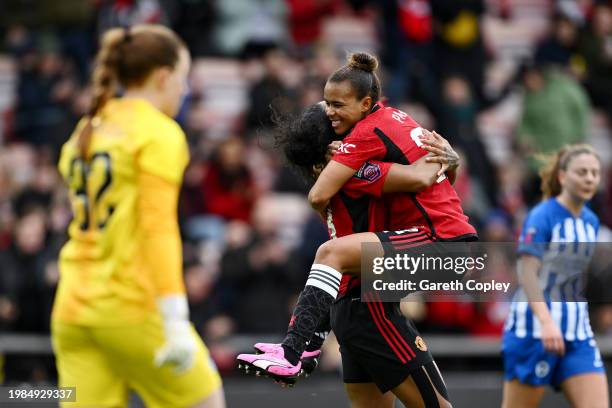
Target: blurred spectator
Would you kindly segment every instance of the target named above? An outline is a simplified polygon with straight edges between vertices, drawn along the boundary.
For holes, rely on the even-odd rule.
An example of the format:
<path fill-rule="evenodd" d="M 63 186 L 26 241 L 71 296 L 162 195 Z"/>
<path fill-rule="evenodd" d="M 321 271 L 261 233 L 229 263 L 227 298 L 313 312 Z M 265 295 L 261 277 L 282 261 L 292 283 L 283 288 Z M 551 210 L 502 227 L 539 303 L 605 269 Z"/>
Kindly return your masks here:
<path fill-rule="evenodd" d="M 325 17 L 328 17 L 338 10 L 339 0 L 286 0 L 289 11 L 289 16 L 288 20 L 293 44 L 300 50 L 307 54 L 310 46 L 317 41 L 320 35 L 322 22 Z"/>
<path fill-rule="evenodd" d="M 206 171 L 206 163 L 197 156 L 192 156 L 191 161 L 185 171 L 180 195 L 179 210 L 179 215 L 182 220 L 188 220 L 191 218 L 205 213 L 205 206 L 204 195 L 202 191 L 202 185 Z"/>
<path fill-rule="evenodd" d="M 214 43 L 213 32 L 214 25 L 217 18 L 215 2 L 210 0 L 164 0 L 163 3 L 168 14 L 172 27 L 186 43 L 192 57 L 200 57 L 214 54 L 218 52 L 216 44 Z"/>
<path fill-rule="evenodd" d="M 453 145 L 465 152 L 471 178 L 477 179 L 484 190 L 489 205 L 495 205 L 497 198 L 497 182 L 494 168 L 488 157 L 481 139 L 477 124 L 478 103 L 466 79 L 458 75 L 451 75 L 444 79 L 442 86 L 442 97 L 434 112 L 437 130 Z"/>
<path fill-rule="evenodd" d="M 485 222 L 481 238 L 485 242 L 513 242 L 514 238 L 512 229 L 511 218 L 505 211 L 496 209 L 490 212 Z"/>
<path fill-rule="evenodd" d="M 584 83 L 594 105 L 606 112 L 609 121 L 612 121 L 612 7 L 608 4 L 602 2 L 596 4 L 594 8 L 592 20 L 589 28 L 585 33 L 580 42 L 580 50 L 584 58 L 586 65 L 586 70 Z"/>
<path fill-rule="evenodd" d="M 62 46 L 62 56 L 69 59 L 74 62 L 78 77 L 80 83 L 86 83 L 89 76 L 94 43 L 92 24 L 95 14 L 94 1 L 70 0 L 58 2 L 53 0 L 44 0 L 45 7 L 48 23 L 58 26 L 56 34 Z"/>
<path fill-rule="evenodd" d="M 538 46 L 535 53 L 535 61 L 540 64 L 555 64 L 562 68 L 567 69 L 579 76 L 583 75 L 584 69 L 584 61 L 578 54 L 579 27 L 569 18 L 561 14 L 556 15 L 551 28 L 551 32 Z"/>
<path fill-rule="evenodd" d="M 289 60 L 283 51 L 277 48 L 273 48 L 264 53 L 262 60 L 264 68 L 264 73 L 262 78 L 252 86 L 249 95 L 249 109 L 246 120 L 247 127 L 250 132 L 264 128 L 269 128 L 272 124 L 272 114 L 273 110 L 280 114 L 291 112 L 297 108 L 295 95 L 291 95 L 291 91 L 285 84 L 283 78 L 283 70 L 288 68 Z"/>
<path fill-rule="evenodd" d="M 16 222 L 14 232 L 14 240 L 12 244 L 7 250 L 0 252 L 0 263 L 5 284 L 5 297 L 15 303 L 16 307 L 13 318 L 12 328 L 16 331 L 25 332 L 48 333 L 52 299 L 58 276 L 56 261 L 59 249 L 48 246 L 45 211 L 40 207 L 30 207 Z"/>
<path fill-rule="evenodd" d="M 523 196 L 522 186 L 524 174 L 524 160 L 517 157 L 498 167 L 499 192 L 498 201 L 500 207 L 508 214 L 513 214 L 516 219 L 521 219 L 521 214 L 525 212 L 525 204 Z M 520 228 L 522 221 L 516 225 Z"/>
<path fill-rule="evenodd" d="M 218 14 L 215 30 L 215 42 L 218 46 L 221 53 L 228 56 L 238 56 L 250 42 L 255 46 L 259 44 L 283 44 L 287 37 L 287 6 L 284 0 L 216 0 L 215 3 Z"/>
<path fill-rule="evenodd" d="M 42 207 L 31 206 L 26 209 L 17 220 L 14 227 L 12 244 L 6 249 L 0 252 L 0 264 L 2 268 L 0 279 L 0 329 L 23 333 L 49 334 L 51 310 L 55 289 L 59 276 L 57 261 L 59 247 L 52 244 L 48 236 L 45 211 Z M 42 357 L 33 355 L 24 357 L 6 356 L 6 376 L 14 381 L 48 382 L 55 371 L 51 356 Z"/>
<path fill-rule="evenodd" d="M 97 3 L 98 10 L 97 14 L 98 22 L 98 35 L 109 29 L 115 27 L 127 27 L 141 23 L 167 23 L 168 19 L 166 13 L 159 0 L 98 0 Z"/>
<path fill-rule="evenodd" d="M 219 298 L 222 294 L 215 290 L 217 278 L 216 273 L 196 262 L 185 267 L 185 282 L 188 299 L 191 312 L 191 318 L 197 330 L 203 337 L 208 336 L 215 338 L 221 338 L 230 334 L 233 330 L 231 325 L 227 327 L 227 331 L 216 330 L 213 332 L 206 332 L 205 327 L 211 319 L 215 318 L 222 312 L 222 303 Z"/>
<path fill-rule="evenodd" d="M 539 187 L 539 180 L 537 174 L 539 163 L 534 159 L 534 154 L 554 151 L 566 144 L 578 143 L 584 141 L 588 133 L 590 106 L 587 95 L 577 82 L 567 75 L 553 69 L 548 69 L 535 65 L 525 66 L 522 77 L 525 92 L 521 118 L 517 132 L 517 138 L 521 151 L 530 164 L 525 193 L 528 206 L 532 205 L 540 196 Z"/>
<path fill-rule="evenodd" d="M 383 60 L 390 70 L 390 78 L 385 84 L 386 92 L 391 104 L 400 104 L 410 97 L 425 102 L 429 107 L 437 95 L 437 90 L 434 66 L 433 29 L 433 23 L 430 4 L 429 0 L 386 0 L 380 3 L 383 20 Z"/>
<path fill-rule="evenodd" d="M 64 0 L 60 2 L 53 0 L 38 0 L 34 1 L 14 0 L 3 0 L 0 4 L 0 33 L 5 29 L 8 33 L 7 43 L 11 43 L 11 34 L 17 28 L 22 32 L 31 31 L 39 33 L 52 31 L 61 45 L 62 56 L 74 63 L 82 84 L 88 74 L 92 55 L 92 35 L 93 29 L 92 22 L 95 17 L 95 8 L 94 1 L 70 0 Z M 8 49 L 12 46 L 7 44 Z"/>
<path fill-rule="evenodd" d="M 486 9 L 483 0 L 431 0 L 432 10 L 437 29 L 435 39 L 435 56 L 433 60 L 437 62 L 434 66 L 441 78 L 451 73 L 463 75 L 468 81 L 477 100 L 483 99 L 484 70 L 487 58 L 485 51 L 481 27 L 481 18 Z"/>
<path fill-rule="evenodd" d="M 313 212 L 306 220 L 301 232 L 300 242 L 298 246 L 295 250 L 292 257 L 298 269 L 304 272 L 303 279 L 307 278 L 307 271 L 311 268 L 317 251 L 320 245 L 329 239 L 329 235 L 327 227 L 321 219 L 320 215 Z"/>
<path fill-rule="evenodd" d="M 237 324 L 238 331 L 244 333 L 263 333 L 282 332 L 286 327 L 292 306 L 289 301 L 298 290 L 291 263 L 289 250 L 279 235 L 280 216 L 273 211 L 273 199 L 263 199 L 258 202 L 253 219 L 253 230 L 249 239 L 235 247 L 230 247 L 223 255 L 221 261 L 221 278 L 224 284 L 234 289 L 232 315 Z"/>
<path fill-rule="evenodd" d="M 475 178 L 470 175 L 470 164 L 464 151 L 460 149 L 455 149 L 460 157 L 460 164 L 458 169 L 456 181 L 453 186 L 462 202 L 462 207 L 465 213 L 470 219 L 470 223 L 479 231 L 490 209 L 490 204 L 487 198 L 486 193 L 479 179 Z"/>
<path fill-rule="evenodd" d="M 218 215 L 226 220 L 238 220 L 249 222 L 257 193 L 251 174 L 244 162 L 245 148 L 244 143 L 241 139 L 234 137 L 220 143 L 209 163 L 202 181 L 202 189 L 206 214 Z"/>
<path fill-rule="evenodd" d="M 314 54 L 311 60 L 305 62 L 310 65 L 309 76 L 312 82 L 307 82 L 306 85 L 312 85 L 318 80 L 320 84 L 319 94 L 322 100 L 324 84 L 328 77 L 341 65 L 341 61 L 339 60 L 338 55 L 331 47 L 322 44 L 316 47 Z M 308 106 L 307 102 L 302 102 L 302 107 Z"/>
<path fill-rule="evenodd" d="M 594 3 L 601 0 L 556 0 L 556 7 L 558 12 L 566 16 L 577 24 L 582 25 L 592 17 Z"/>
<path fill-rule="evenodd" d="M 437 301 L 426 303 L 426 317 L 420 325 L 419 329 L 429 333 L 446 334 L 467 334 L 473 321 L 477 319 L 475 303 L 471 302 L 451 301 Z"/>
<path fill-rule="evenodd" d="M 37 146 L 45 145 L 53 147 L 56 152 L 74 124 L 74 119 L 70 113 L 72 98 L 74 98 L 77 85 L 71 66 L 63 61 L 60 52 L 60 44 L 53 34 L 37 35 L 19 27 L 14 27 L 9 34 L 9 45 L 14 54 L 20 61 L 19 65 L 17 93 L 17 103 L 15 115 L 15 134 L 21 140 Z"/>
<path fill-rule="evenodd" d="M 602 305 L 598 305 L 593 313 L 594 317 L 592 320 L 594 323 L 594 327 L 596 331 L 602 334 L 608 335 L 612 334 L 612 304 L 604 304 Z"/>

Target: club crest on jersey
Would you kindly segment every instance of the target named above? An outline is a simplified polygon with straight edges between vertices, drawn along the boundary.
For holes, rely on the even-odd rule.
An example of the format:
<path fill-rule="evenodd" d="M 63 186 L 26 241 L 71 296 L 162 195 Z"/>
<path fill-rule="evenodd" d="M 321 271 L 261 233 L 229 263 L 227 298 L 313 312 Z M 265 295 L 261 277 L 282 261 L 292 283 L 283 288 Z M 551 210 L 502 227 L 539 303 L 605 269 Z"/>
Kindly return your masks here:
<path fill-rule="evenodd" d="M 350 153 L 349 149 L 356 148 L 356 146 L 355 144 L 347 143 L 343 143 L 339 146 L 338 151 L 338 152 L 346 154 L 348 154 Z"/>
<path fill-rule="evenodd" d="M 366 162 L 361 167 L 357 172 L 354 177 L 371 182 L 378 180 L 382 175 L 381 167 L 377 164 Z"/>
<path fill-rule="evenodd" d="M 418 336 L 417 336 L 415 340 L 415 344 L 416 346 L 419 350 L 424 352 L 427 351 L 427 346 L 422 337 Z"/>

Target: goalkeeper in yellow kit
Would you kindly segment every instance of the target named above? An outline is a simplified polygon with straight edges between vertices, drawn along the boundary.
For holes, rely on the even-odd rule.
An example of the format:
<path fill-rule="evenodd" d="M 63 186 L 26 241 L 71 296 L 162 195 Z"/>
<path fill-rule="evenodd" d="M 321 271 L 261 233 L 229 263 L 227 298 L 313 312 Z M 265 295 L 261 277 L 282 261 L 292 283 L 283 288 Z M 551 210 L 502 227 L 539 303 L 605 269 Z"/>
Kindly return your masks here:
<path fill-rule="evenodd" d="M 181 243 L 177 218 L 177 201 L 183 173 L 189 158 L 185 135 L 172 117 L 177 113 L 183 95 L 191 59 L 184 44 L 171 30 L 160 26 L 142 25 L 127 29 L 112 29 L 103 36 L 92 80 L 93 103 L 90 114 L 83 118 L 62 150 L 59 167 L 69 189 L 75 217 L 69 227 L 69 240 L 60 254 L 60 280 L 52 317 L 52 341 L 57 360 L 60 386 L 76 386 L 76 406 L 97 407 L 123 407 L 127 405 L 129 390 L 135 390 L 149 407 L 221 407 L 225 405 L 220 378 L 206 348 L 190 324 L 182 272 Z M 120 88 L 123 96 L 116 97 Z"/>

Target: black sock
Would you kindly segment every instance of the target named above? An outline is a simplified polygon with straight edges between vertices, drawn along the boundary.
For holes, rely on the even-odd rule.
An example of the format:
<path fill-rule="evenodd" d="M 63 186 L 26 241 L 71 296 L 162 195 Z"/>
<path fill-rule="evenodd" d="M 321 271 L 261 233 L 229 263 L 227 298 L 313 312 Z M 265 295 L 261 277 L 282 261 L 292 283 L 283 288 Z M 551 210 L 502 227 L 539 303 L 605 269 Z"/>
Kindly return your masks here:
<path fill-rule="evenodd" d="M 290 322 L 287 334 L 282 344 L 285 353 L 285 357 L 292 364 L 297 364 L 307 344 L 312 338 L 322 320 L 329 319 L 330 308 L 337 295 L 342 275 L 337 271 L 329 266 L 318 264 L 313 265 L 304 289 L 300 295 Z"/>
<path fill-rule="evenodd" d="M 330 314 L 328 314 L 322 318 L 317 327 L 315 332 L 306 346 L 305 350 L 310 352 L 320 350 L 325 340 L 331 329 L 330 324 Z"/>
<path fill-rule="evenodd" d="M 301 356 L 294 350 L 290 347 L 283 344 L 282 347 L 284 351 L 284 356 L 292 365 L 296 365 L 300 359 Z"/>

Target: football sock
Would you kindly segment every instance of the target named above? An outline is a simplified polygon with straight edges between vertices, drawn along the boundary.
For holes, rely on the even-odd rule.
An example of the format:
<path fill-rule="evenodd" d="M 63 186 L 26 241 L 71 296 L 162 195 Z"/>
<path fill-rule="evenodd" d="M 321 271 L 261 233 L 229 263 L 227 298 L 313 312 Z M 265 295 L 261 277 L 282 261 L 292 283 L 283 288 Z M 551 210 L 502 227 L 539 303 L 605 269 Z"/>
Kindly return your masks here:
<path fill-rule="evenodd" d="M 330 324 L 330 314 L 328 313 L 327 315 L 323 316 L 317 327 L 315 332 L 310 340 L 307 344 L 305 350 L 310 352 L 320 350 L 325 340 L 331 329 Z"/>
<path fill-rule="evenodd" d="M 320 264 L 313 264 L 305 287 L 299 297 L 290 322 L 287 334 L 281 345 L 283 346 L 285 357 L 292 365 L 296 365 L 307 344 L 313 337 L 321 321 L 325 318 L 329 319 L 330 308 L 338 293 L 342 274 L 334 269 L 328 266 Z"/>

